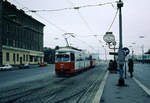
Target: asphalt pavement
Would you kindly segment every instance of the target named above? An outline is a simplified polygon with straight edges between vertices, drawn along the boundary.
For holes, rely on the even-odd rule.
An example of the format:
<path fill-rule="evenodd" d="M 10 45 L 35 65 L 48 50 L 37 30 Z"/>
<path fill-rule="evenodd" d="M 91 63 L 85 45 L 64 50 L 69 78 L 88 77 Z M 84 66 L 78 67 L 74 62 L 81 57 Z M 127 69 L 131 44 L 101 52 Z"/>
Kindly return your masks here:
<path fill-rule="evenodd" d="M 144 85 L 148 88 L 150 89 L 150 64 L 146 64 L 138 63 L 139 64 L 135 64 L 134 67 L 134 77 L 138 80 Z"/>
<path fill-rule="evenodd" d="M 54 65 L 50 67 L 50 66 L 40 68 L 28 69 L 13 71 L 1 72 L 1 77 L 5 78 L 4 79 L 0 81 L 0 82 L 5 84 L 5 86 L 10 85 L 6 87 L 2 86 L 0 88 L 0 103 L 84 103 L 92 103 L 94 98 L 106 72 L 106 69 L 107 65 L 103 63 L 100 64 L 100 65 L 76 75 L 72 76 L 60 77 L 55 75 L 54 69 Z M 16 84 L 15 80 L 16 81 L 18 82 Z M 13 83 L 13 85 L 9 84 Z M 13 81 L 15 82 L 10 82 Z"/>
<path fill-rule="evenodd" d="M 49 76 L 51 76 L 55 75 L 54 70 L 54 64 L 51 64 L 51 65 L 43 67 L 37 67 L 26 69 L 18 69 L 6 71 L 1 71 L 0 74 L 0 90 L 6 88 L 6 87 L 10 87 L 14 85 L 24 83 L 33 81 L 38 80 L 45 78 Z"/>
<path fill-rule="evenodd" d="M 149 81 L 150 75 L 149 76 L 150 70 L 150 64 L 135 64 L 134 69 L 134 77 L 132 78 L 131 79 L 129 75 L 127 75 L 127 79 L 125 79 L 125 83 L 126 85 L 122 87 L 117 86 L 119 77 L 119 73 L 108 73 L 107 68 L 108 64 L 103 62 L 101 62 L 101 64 L 92 69 L 90 69 L 79 74 L 72 76 L 66 76 L 64 77 L 56 76 L 54 70 L 54 64 L 43 67 L 34 68 L 18 70 L 10 71 L 4 71 L 0 72 L 0 103 L 100 103 L 143 103 L 143 100 L 145 103 L 149 103 L 150 99 L 150 79 Z"/>

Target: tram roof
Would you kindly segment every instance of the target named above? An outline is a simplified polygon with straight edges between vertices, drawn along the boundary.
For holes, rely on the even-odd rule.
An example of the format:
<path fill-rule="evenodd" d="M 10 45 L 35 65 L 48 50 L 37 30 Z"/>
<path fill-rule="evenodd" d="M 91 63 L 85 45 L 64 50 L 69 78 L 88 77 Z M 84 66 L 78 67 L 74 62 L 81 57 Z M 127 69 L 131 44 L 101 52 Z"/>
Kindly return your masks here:
<path fill-rule="evenodd" d="M 56 50 L 59 51 L 64 51 L 62 50 L 69 51 L 75 51 L 73 50 L 77 51 L 81 51 L 83 50 L 70 46 L 67 46 L 63 47 L 58 47 L 60 48 Z"/>

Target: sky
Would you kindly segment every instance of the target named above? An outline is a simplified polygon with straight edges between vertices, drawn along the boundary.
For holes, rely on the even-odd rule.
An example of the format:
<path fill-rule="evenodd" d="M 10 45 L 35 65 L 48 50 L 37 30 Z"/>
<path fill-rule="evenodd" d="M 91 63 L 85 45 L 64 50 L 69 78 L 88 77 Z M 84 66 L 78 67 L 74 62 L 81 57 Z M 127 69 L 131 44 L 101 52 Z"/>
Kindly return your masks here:
<path fill-rule="evenodd" d="M 38 20 L 46 25 L 44 28 L 44 47 L 48 47 L 55 48 L 55 46 L 65 46 L 66 44 L 64 37 L 64 33 L 72 33 L 73 36 L 67 35 L 65 35 L 66 38 L 68 38 L 69 43 L 71 46 L 86 50 L 92 53 L 99 53 L 101 58 L 104 59 L 105 57 L 105 49 L 107 54 L 111 51 L 108 47 L 103 39 L 103 37 L 108 30 L 116 14 L 117 10 L 115 0 L 7 0 L 9 1 L 17 6 L 18 9 L 23 9 L 29 15 Z M 122 24 L 123 34 L 123 47 L 128 47 L 131 51 L 133 50 L 135 55 L 136 54 L 138 55 L 142 54 L 142 47 L 144 47 L 144 51 L 146 52 L 150 47 L 150 35 L 149 37 L 150 29 L 150 11 L 149 13 L 150 5 L 150 0 L 122 0 L 124 4 L 122 8 L 122 20 L 123 26 Z M 117 12 L 117 15 L 113 24 L 110 30 L 109 31 L 113 32 L 113 34 L 117 43 L 117 47 L 118 47 L 119 41 L 119 16 Z M 110 4 L 99 6 L 86 7 L 78 9 L 72 9 L 58 10 L 58 9 L 78 7 L 82 6 L 102 4 L 103 3 L 107 3 L 112 1 L 114 5 Z M 29 10 L 40 10 L 36 12 L 29 12 Z M 107 55 L 108 57 L 106 58 L 112 58 L 112 56 Z M 144 36 L 144 38 L 140 38 L 140 36 Z M 48 11 L 41 11 L 43 10 L 50 10 Z M 55 11 L 49 11 L 51 10 L 57 10 Z"/>

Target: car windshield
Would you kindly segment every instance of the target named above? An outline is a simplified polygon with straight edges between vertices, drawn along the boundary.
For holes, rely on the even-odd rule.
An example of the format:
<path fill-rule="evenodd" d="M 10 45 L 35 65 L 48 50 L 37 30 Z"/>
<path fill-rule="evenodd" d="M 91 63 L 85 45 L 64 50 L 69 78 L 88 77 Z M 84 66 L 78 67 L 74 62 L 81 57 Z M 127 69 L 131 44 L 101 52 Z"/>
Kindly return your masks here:
<path fill-rule="evenodd" d="M 56 61 L 59 62 L 65 62 L 69 61 L 69 55 L 67 54 L 58 54 L 60 55 L 56 55 Z"/>

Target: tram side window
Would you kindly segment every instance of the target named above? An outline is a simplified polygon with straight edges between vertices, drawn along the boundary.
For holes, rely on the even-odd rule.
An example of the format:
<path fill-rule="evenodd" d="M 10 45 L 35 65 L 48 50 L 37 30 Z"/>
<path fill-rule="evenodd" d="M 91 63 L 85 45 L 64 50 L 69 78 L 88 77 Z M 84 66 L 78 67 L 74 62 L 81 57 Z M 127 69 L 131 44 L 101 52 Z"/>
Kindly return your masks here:
<path fill-rule="evenodd" d="M 75 58 L 74 53 L 71 53 L 71 61 L 75 61 Z"/>

